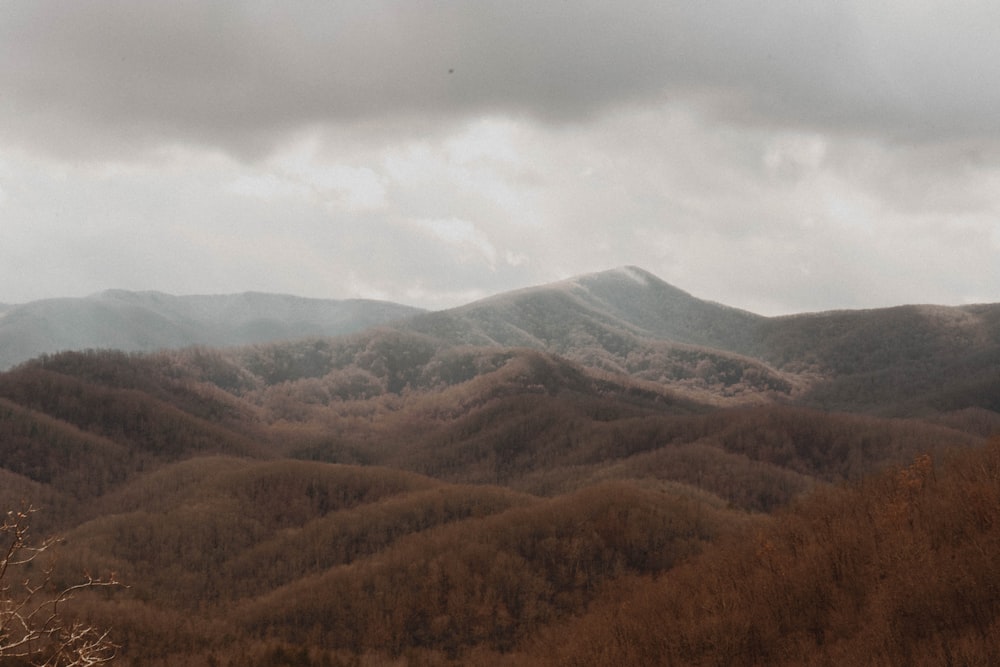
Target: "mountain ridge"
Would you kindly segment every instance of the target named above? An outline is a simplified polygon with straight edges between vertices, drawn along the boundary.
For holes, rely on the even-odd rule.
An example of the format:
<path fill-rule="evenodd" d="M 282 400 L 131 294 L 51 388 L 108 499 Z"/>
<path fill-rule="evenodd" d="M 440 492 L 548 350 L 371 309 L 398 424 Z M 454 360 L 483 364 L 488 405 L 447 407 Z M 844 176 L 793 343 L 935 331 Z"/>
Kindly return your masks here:
<path fill-rule="evenodd" d="M 450 309 L 430 312 L 388 302 L 361 300 L 334 301 L 256 292 L 178 297 L 164 293 L 108 290 L 86 299 L 48 300 L 10 309 L 0 319 L 0 369 L 57 350 L 99 348 L 144 351 L 201 345 L 222 348 L 358 335 L 349 346 L 402 347 L 411 351 L 390 356 L 394 374 L 389 383 L 395 392 L 424 373 L 410 366 L 444 348 L 465 346 L 533 349 L 560 356 L 587 367 L 663 384 L 701 401 L 743 404 L 792 400 L 813 407 L 906 414 L 946 408 L 977 396 L 975 407 L 994 409 L 998 404 L 989 370 L 1000 358 L 1000 303 L 963 306 L 905 305 L 879 309 L 837 310 L 769 317 L 698 298 L 636 266 L 625 266 L 494 295 Z M 323 375 L 332 369 L 309 368 L 312 363 L 328 364 L 311 352 L 288 345 L 280 375 L 288 380 Z"/>
<path fill-rule="evenodd" d="M 45 299 L 0 310 L 0 371 L 40 355 L 66 350 L 109 348 L 132 352 L 202 345 L 221 347 L 319 335 L 342 335 L 418 313 L 420 309 L 391 302 L 361 299 L 333 300 L 254 292 L 225 295 L 198 295 L 176 296 L 156 291 L 106 290 L 86 297 Z"/>

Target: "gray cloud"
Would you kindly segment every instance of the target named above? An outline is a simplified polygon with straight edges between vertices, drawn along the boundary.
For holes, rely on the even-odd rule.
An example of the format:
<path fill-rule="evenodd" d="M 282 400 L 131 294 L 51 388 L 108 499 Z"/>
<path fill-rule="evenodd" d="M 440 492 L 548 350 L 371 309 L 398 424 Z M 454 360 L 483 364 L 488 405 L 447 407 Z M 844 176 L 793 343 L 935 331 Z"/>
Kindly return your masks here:
<path fill-rule="evenodd" d="M 932 8 L 900 0 L 663 2 L 379 1 L 353 3 L 50 1 L 6 2 L 0 31 L 0 301 L 17 301 L 118 287 L 187 293 L 262 290 L 331 297 L 372 296 L 439 308 L 495 292 L 622 264 L 638 264 L 701 296 L 768 313 L 926 301 L 1000 300 L 1000 5 L 962 0 Z"/>
<path fill-rule="evenodd" d="M 7 3 L 0 25 L 0 84 L 7 137 L 47 144 L 50 150 L 148 147 L 158 142 L 190 142 L 222 146 L 239 154 L 260 154 L 291 130 L 315 124 L 376 121 L 387 118 L 470 115 L 486 111 L 528 114 L 548 122 L 581 121 L 610 107 L 656 99 L 685 99 L 728 121 L 868 133 L 909 142 L 996 135 L 1000 129 L 1000 45 L 992 26 L 1000 25 L 1000 9 L 989 3 L 955 2 L 935 8 L 912 8 L 908 3 L 816 2 L 810 1 L 681 3 L 588 1 L 571 3 L 430 1 L 345 3 L 211 2 L 138 3 L 104 0 L 84 3 L 40 2 Z"/>

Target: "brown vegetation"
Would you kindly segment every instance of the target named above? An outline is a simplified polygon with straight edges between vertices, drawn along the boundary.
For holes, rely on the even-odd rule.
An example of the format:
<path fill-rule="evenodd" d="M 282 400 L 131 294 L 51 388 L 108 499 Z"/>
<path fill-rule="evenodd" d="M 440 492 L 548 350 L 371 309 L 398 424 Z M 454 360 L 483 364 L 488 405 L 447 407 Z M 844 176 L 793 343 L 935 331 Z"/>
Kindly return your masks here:
<path fill-rule="evenodd" d="M 996 664 L 1000 656 L 1000 573 L 994 557 L 1000 547 L 1000 440 L 986 449 L 953 457 L 937 467 L 929 456 L 919 456 L 914 463 L 847 488 L 825 490 L 776 515 L 764 526 L 719 544 L 701 557 L 658 579 L 634 582 L 628 594 L 610 595 L 583 618 L 544 637 L 557 647 L 545 650 L 539 641 L 535 664 L 584 665 L 893 665 Z"/>
<path fill-rule="evenodd" d="M 994 545 L 998 446 L 979 451 L 1000 425 L 993 380 L 971 365 L 992 359 L 982 344 L 974 354 L 948 347 L 971 331 L 965 319 L 938 322 L 922 311 L 894 313 L 898 326 L 934 326 L 889 351 L 873 343 L 852 352 L 854 316 L 829 315 L 773 327 L 770 342 L 790 345 L 789 360 L 700 348 L 695 333 L 717 307 L 691 305 L 687 345 L 650 340 L 651 332 L 676 325 L 652 314 L 627 327 L 591 313 L 567 332 L 546 313 L 604 293 L 577 285 L 560 297 L 525 298 L 519 333 L 500 317 L 480 326 L 457 315 L 425 317 L 418 326 L 224 351 L 195 349 L 137 356 L 115 352 L 62 353 L 0 373 L 0 501 L 40 505 L 38 530 L 65 535 L 52 582 L 70 584 L 80 572 L 116 571 L 131 588 L 77 596 L 65 611 L 97 627 L 110 627 L 125 665 L 847 664 L 869 654 L 876 664 L 913 664 L 919 654 L 958 664 L 986 664 L 996 636 Z M 706 334 L 752 353 L 754 330 L 732 335 L 720 330 Z M 533 348 L 473 347 L 487 334 L 522 339 Z M 860 406 L 859 414 L 817 409 L 816 405 Z M 748 314 L 728 313 L 733 322 L 765 326 Z M 964 367 L 970 379 L 939 380 Z M 808 335 L 827 341 L 810 348 Z"/>

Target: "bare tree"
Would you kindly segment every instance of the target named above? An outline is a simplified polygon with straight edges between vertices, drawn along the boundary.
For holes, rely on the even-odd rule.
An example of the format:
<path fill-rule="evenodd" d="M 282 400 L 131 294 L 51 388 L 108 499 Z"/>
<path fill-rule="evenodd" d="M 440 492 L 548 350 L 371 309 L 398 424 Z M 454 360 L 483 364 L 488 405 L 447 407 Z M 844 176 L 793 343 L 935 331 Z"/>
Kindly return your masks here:
<path fill-rule="evenodd" d="M 107 631 L 79 621 L 70 621 L 62 615 L 62 607 L 74 594 L 86 589 L 120 586 L 114 575 L 99 580 L 88 575 L 81 583 L 61 588 L 53 587 L 51 565 L 42 570 L 41 576 L 34 580 L 24 574 L 35 560 L 55 544 L 54 538 L 33 545 L 29 532 L 30 518 L 34 510 L 30 507 L 8 512 L 0 525 L 0 636 L 0 659 L 17 659 L 20 663 L 42 667 L 86 667 L 108 663 L 114 659 L 117 647 L 111 641 Z"/>

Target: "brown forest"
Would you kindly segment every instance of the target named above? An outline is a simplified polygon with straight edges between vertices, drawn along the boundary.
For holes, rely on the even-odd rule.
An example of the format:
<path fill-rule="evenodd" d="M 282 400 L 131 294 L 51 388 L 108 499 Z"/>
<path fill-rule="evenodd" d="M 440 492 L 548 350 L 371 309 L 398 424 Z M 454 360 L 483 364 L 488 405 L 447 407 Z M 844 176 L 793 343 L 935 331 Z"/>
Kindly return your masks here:
<path fill-rule="evenodd" d="M 41 563 L 56 589 L 87 576 L 112 577 L 126 585 L 79 591 L 63 608 L 68 617 L 110 630 L 121 665 L 686 665 L 995 664 L 1000 661 L 1000 542 L 1000 454 L 995 316 L 985 307 L 957 318 L 917 309 L 758 322 L 739 312 L 725 315 L 747 330 L 737 336 L 720 324 L 706 341 L 692 338 L 714 311 L 700 305 L 675 342 L 649 333 L 664 323 L 647 315 L 641 331 L 609 316 L 550 320 L 560 298 L 533 305 L 531 293 L 518 325 L 521 346 L 502 345 L 500 321 L 462 319 L 461 311 L 345 336 L 218 350 L 199 348 L 137 355 L 103 350 L 47 355 L 0 374 L 0 502 L 7 509 L 33 505 L 32 530 L 39 538 L 60 537 Z M 977 316 L 975 341 L 960 327 Z"/>

